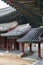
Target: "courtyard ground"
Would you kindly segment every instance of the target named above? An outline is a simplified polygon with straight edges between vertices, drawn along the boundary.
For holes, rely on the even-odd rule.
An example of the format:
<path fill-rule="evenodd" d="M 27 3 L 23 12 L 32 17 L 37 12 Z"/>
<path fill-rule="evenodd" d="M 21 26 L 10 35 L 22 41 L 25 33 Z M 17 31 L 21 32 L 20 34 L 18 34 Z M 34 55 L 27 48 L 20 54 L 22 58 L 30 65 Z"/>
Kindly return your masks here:
<path fill-rule="evenodd" d="M 0 65 L 30 65 L 34 63 L 36 61 L 34 61 L 28 60 L 30 61 L 19 59 L 21 58 L 16 59 L 18 58 L 12 58 L 4 57 L 0 57 Z"/>
<path fill-rule="evenodd" d="M 38 53 L 37 48 L 38 50 L 38 46 L 37 44 L 35 48 L 33 44 L 33 47 L 32 49 L 35 53 L 29 56 L 28 56 L 21 58 L 20 57 L 20 53 L 22 52 L 18 51 L 9 51 L 9 53 L 5 53 L 7 52 L 4 50 L 0 50 L 0 65 L 43 65 L 43 43 L 41 46 L 41 53 L 42 59 L 38 60 L 38 56 L 37 51 Z M 27 51 L 26 49 L 25 51 Z"/>

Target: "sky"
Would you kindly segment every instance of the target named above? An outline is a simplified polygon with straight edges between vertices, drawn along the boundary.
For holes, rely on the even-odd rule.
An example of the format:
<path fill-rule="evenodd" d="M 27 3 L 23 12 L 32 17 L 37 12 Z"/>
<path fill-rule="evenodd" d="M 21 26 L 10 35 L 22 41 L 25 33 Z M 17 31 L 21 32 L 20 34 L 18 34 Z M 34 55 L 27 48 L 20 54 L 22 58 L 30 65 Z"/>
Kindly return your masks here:
<path fill-rule="evenodd" d="M 0 9 L 4 8 L 10 6 L 8 5 L 2 1 L 0 0 Z"/>

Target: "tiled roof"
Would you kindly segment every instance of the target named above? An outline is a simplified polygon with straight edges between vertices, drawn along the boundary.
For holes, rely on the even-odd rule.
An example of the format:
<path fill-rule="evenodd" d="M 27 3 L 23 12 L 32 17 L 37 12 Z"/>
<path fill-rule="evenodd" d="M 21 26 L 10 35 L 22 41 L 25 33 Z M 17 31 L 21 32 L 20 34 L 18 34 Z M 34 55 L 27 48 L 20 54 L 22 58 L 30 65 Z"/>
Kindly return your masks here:
<path fill-rule="evenodd" d="M 27 33 L 31 28 L 32 27 L 28 24 L 23 24 L 25 25 L 19 25 L 13 30 L 9 32 L 2 34 L 1 35 L 1 36 L 6 37 L 20 37 Z"/>
<path fill-rule="evenodd" d="M 15 9 L 10 6 L 2 9 L 0 9 L 0 17 L 7 15 L 15 11 Z"/>
<path fill-rule="evenodd" d="M 31 25 L 33 27 L 38 27 L 42 25 L 43 25 L 43 1 L 42 0 L 38 0 L 38 3 L 37 0 L 1 0 L 3 1 L 11 6 L 15 8 L 25 16 L 25 17 Z M 41 4 L 41 5 L 40 6 L 40 4 Z"/>
<path fill-rule="evenodd" d="M 3 31 L 1 32 L 6 31 L 7 31 L 12 28 L 17 26 L 18 24 L 15 20 L 14 22 L 6 23 L 4 23 L 0 24 L 0 32 Z"/>
<path fill-rule="evenodd" d="M 23 37 L 17 40 L 17 42 L 29 43 L 36 43 L 40 41 L 39 38 L 40 34 L 43 32 L 43 28 L 32 28 L 34 29 L 30 29 L 32 30 L 30 31 Z"/>

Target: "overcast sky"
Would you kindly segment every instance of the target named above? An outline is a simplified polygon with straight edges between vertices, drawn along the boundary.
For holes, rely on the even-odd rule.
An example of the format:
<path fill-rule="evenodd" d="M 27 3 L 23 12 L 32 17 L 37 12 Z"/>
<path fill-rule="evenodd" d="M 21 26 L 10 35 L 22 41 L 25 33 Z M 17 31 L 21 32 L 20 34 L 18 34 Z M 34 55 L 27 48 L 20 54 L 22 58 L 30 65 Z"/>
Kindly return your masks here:
<path fill-rule="evenodd" d="M 0 9 L 4 8 L 10 6 L 8 5 L 2 1 L 0 0 Z"/>

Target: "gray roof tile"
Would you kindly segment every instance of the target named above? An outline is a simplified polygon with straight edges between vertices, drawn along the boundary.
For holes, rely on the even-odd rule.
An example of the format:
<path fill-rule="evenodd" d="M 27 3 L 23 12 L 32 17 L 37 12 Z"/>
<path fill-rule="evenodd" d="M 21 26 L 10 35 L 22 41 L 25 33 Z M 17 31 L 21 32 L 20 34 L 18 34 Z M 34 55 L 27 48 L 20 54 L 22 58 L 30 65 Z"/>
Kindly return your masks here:
<path fill-rule="evenodd" d="M 20 37 L 24 35 L 25 33 L 31 29 L 31 26 L 28 24 L 22 24 L 24 25 L 19 25 L 13 30 L 7 33 L 1 34 L 1 36 L 6 37 L 4 36 L 9 37 Z"/>
<path fill-rule="evenodd" d="M 39 38 L 39 37 L 41 33 L 42 31 L 43 33 L 43 28 L 32 28 L 34 29 L 30 29 L 32 30 L 30 31 L 23 37 L 19 39 L 17 39 L 17 42 L 22 42 L 25 43 L 23 42 L 30 43 L 36 43 L 40 41 Z"/>

